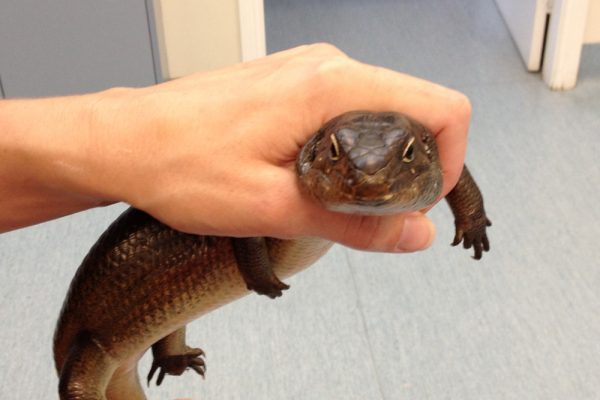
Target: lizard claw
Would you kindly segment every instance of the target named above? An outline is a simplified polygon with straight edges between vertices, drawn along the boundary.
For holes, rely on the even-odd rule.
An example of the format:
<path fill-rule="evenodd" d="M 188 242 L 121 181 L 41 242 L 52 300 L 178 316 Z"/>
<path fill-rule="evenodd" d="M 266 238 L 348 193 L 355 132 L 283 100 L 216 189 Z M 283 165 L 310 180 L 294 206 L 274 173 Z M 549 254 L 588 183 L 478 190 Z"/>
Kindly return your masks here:
<path fill-rule="evenodd" d="M 273 274 L 270 280 L 265 282 L 263 281 L 251 281 L 247 283 L 247 288 L 254 291 L 259 294 L 267 296 L 272 299 L 282 296 L 283 290 L 287 290 L 290 286 L 281 281 Z"/>
<path fill-rule="evenodd" d="M 175 375 L 180 375 L 189 368 L 191 368 L 204 378 L 206 370 L 206 363 L 202 357 L 205 357 L 205 353 L 199 348 L 190 348 L 185 354 L 177 355 L 169 355 L 158 359 L 154 358 L 151 368 L 147 377 L 147 384 L 149 385 L 156 371 L 160 369 L 156 383 L 158 387 L 160 386 L 166 374 Z"/>
<path fill-rule="evenodd" d="M 477 260 L 481 259 L 484 251 L 490 251 L 490 246 L 486 231 L 486 227 L 493 225 L 490 220 L 486 217 L 485 220 L 477 224 L 462 224 L 457 221 L 456 226 L 456 231 L 454 239 L 451 245 L 455 246 L 463 242 L 463 247 L 466 249 L 474 248 L 474 254 L 473 258 Z"/>

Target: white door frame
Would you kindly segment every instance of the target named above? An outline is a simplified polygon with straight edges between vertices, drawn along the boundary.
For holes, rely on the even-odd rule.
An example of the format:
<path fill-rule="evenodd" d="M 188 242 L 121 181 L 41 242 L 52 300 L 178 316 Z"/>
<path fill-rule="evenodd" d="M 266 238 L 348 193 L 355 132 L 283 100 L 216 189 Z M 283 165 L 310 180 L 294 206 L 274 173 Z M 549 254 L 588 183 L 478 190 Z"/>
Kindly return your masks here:
<path fill-rule="evenodd" d="M 579 68 L 588 12 L 588 0 L 554 0 L 548 24 L 546 42 L 542 72 L 543 79 L 552 90 L 566 90 L 575 87 Z"/>
<path fill-rule="evenodd" d="M 267 55 L 266 54 L 266 41 L 264 11 L 264 4 L 263 0 L 238 0 L 239 17 L 242 61 L 247 61 Z"/>
<path fill-rule="evenodd" d="M 565 90 L 573 88 L 576 84 L 583 43 L 600 42 L 600 16 L 600 0 L 496 0 L 499 9 L 528 69 L 532 71 L 541 71 L 543 79 L 552 90 Z"/>
<path fill-rule="evenodd" d="M 539 71 L 542 64 L 542 54 L 548 11 L 547 6 L 547 0 L 495 0 L 498 8 L 511 34 L 515 44 L 521 55 L 526 67 L 530 71 Z"/>

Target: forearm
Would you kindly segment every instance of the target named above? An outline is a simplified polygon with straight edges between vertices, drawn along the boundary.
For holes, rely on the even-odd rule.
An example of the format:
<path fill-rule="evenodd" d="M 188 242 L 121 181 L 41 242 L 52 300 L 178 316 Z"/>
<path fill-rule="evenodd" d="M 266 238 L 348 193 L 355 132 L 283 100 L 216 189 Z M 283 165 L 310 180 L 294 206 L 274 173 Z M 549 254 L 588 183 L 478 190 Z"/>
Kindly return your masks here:
<path fill-rule="evenodd" d="M 90 178 L 90 162 L 93 158 L 89 130 L 90 111 L 95 100 L 94 96 L 76 96 L 47 99 L 23 100 L 0 100 L 0 232 L 6 231 L 48 220 L 99 205 L 110 200 L 102 197 L 90 190 L 86 190 L 82 182 Z"/>

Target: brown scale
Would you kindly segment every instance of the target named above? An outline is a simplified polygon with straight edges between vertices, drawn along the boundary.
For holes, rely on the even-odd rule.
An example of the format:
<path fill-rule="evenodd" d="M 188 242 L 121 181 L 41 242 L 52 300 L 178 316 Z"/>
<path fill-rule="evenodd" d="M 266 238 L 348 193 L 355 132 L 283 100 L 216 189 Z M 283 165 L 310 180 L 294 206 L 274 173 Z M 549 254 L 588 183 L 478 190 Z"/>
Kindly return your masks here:
<path fill-rule="evenodd" d="M 104 233 L 86 256 L 73 279 L 57 324 L 54 340 L 55 363 L 60 378 L 59 391 L 62 400 L 140 400 L 146 399 L 137 372 L 137 362 L 147 349 L 152 348 L 154 360 L 147 378 L 148 385 L 156 373 L 159 385 L 166 375 L 179 375 L 189 368 L 204 376 L 206 369 L 203 350 L 186 346 L 185 325 L 204 314 L 254 291 L 275 298 L 289 287 L 281 281 L 309 266 L 327 252 L 333 243 L 313 236 L 284 241 L 272 238 L 234 238 L 191 235 L 173 230 L 141 211 L 131 208 L 123 213 Z M 297 168 L 300 186 L 325 207 L 336 211 L 377 215 L 420 210 L 432 204 L 438 198 L 442 185 L 442 176 L 434 138 L 422 125 L 400 114 L 357 111 L 344 114 L 327 123 L 306 143 L 298 157 Z M 465 248 L 473 247 L 477 260 L 489 247 L 485 228 L 491 224 L 486 217 L 480 192 L 465 166 L 458 183 L 446 198 L 455 216 L 456 233 L 453 246 L 463 241 Z"/>

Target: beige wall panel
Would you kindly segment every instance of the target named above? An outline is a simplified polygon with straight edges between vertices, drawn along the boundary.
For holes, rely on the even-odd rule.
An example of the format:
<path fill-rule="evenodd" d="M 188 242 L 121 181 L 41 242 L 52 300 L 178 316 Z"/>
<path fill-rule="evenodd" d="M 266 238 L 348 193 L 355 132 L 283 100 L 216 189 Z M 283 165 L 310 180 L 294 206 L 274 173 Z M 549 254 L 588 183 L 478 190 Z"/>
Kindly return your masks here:
<path fill-rule="evenodd" d="M 161 52 L 161 61 L 166 79 L 177 78 L 197 71 L 213 69 L 236 63 L 241 61 L 241 48 L 238 0 L 156 0 L 157 21 L 160 21 L 159 31 Z"/>

